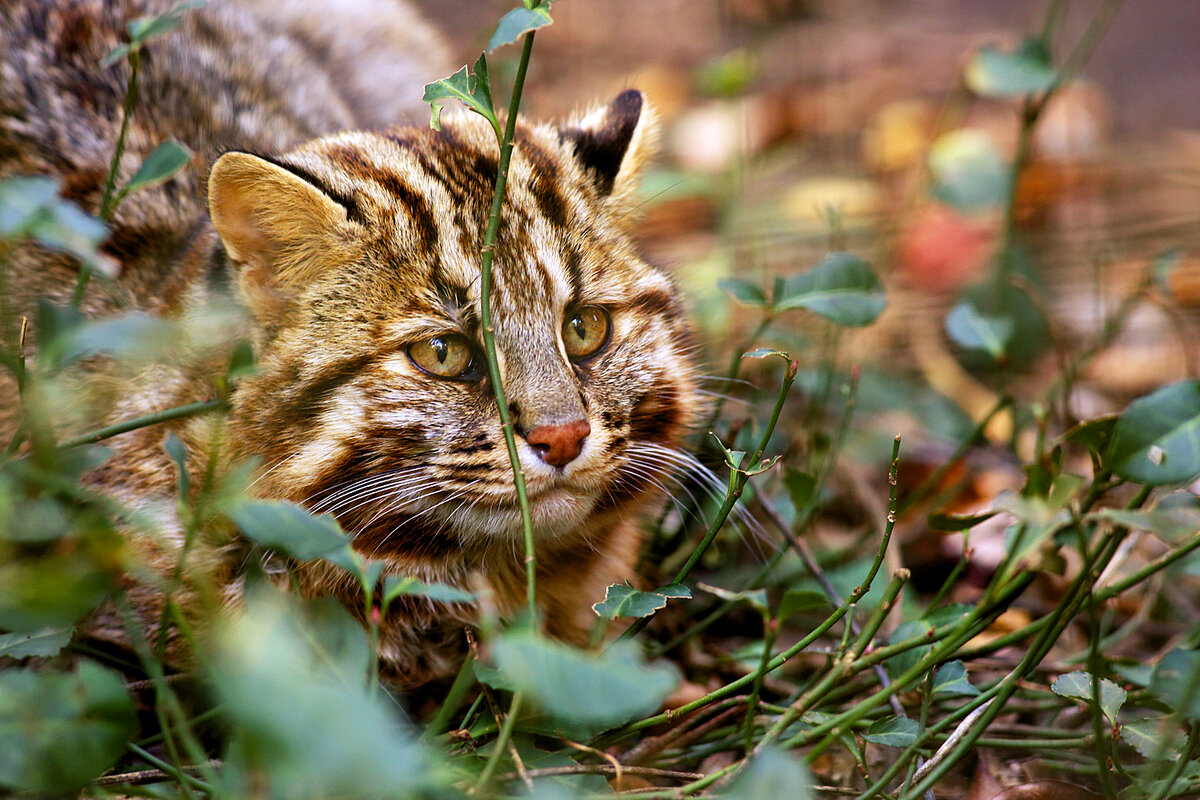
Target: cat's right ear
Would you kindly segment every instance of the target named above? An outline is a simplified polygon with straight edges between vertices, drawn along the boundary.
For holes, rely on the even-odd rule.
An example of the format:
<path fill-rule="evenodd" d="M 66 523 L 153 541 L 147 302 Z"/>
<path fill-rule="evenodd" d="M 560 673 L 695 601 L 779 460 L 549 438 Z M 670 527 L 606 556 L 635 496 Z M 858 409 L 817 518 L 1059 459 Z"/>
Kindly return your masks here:
<path fill-rule="evenodd" d="M 279 319 L 287 310 L 297 291 L 335 261 L 352 260 L 355 240 L 349 209 L 296 170 L 248 153 L 232 152 L 222 155 L 214 165 L 209 178 L 208 193 L 211 219 L 231 261 L 236 265 L 237 283 L 252 312 L 265 324 Z"/>

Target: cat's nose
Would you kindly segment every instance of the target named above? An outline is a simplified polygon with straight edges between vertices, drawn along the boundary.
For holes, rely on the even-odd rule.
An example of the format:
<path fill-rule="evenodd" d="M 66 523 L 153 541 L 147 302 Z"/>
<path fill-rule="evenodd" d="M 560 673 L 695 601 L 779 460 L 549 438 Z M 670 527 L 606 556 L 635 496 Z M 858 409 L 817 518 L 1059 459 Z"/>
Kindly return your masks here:
<path fill-rule="evenodd" d="M 525 438 L 529 445 L 535 449 L 542 460 L 555 467 L 564 467 L 580 454 L 585 439 L 590 433 L 590 424 L 585 420 L 581 419 L 566 424 L 544 425 L 527 432 Z"/>

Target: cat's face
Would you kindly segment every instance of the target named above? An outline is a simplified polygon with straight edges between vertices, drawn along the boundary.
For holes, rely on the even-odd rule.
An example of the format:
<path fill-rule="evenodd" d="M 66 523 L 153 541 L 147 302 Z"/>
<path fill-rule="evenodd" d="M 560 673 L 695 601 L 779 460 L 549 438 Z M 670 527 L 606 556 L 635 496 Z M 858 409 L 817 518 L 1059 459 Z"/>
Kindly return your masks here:
<path fill-rule="evenodd" d="M 271 162 L 244 154 L 228 154 L 215 166 L 209 189 L 214 222 L 238 271 L 239 285 L 262 327 L 259 374 L 243 382 L 235 397 L 234 442 L 240 454 L 263 459 L 259 491 L 334 513 L 365 553 L 434 559 L 477 541 L 519 537 L 520 520 L 508 457 L 481 343 L 480 254 L 496 168 L 497 149 L 490 130 L 477 117 L 446 118 L 442 132 L 404 128 L 384 134 L 348 134 L 319 141 Z M 630 513 L 679 463 L 678 442 L 700 412 L 686 323 L 672 282 L 635 256 L 626 233 L 635 180 L 651 138 L 639 94 L 631 92 L 569 127 L 519 127 L 495 257 L 492 311 L 497 351 L 538 536 L 564 537 L 590 518 Z"/>

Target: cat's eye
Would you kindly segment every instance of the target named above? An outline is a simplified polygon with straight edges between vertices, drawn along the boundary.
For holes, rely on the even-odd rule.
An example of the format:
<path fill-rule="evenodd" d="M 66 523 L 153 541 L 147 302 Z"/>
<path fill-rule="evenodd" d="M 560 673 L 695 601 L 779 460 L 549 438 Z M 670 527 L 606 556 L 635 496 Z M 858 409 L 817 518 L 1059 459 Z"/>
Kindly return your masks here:
<path fill-rule="evenodd" d="M 411 344 L 408 349 L 409 358 L 422 371 L 436 377 L 450 379 L 468 379 L 474 375 L 476 364 L 475 352 L 470 343 L 465 337 L 453 333 L 434 337 Z"/>
<path fill-rule="evenodd" d="M 607 311 L 598 306 L 586 306 L 567 315 L 562 328 L 562 338 L 568 356 L 574 360 L 584 359 L 596 353 L 608 342 L 611 328 L 611 321 Z"/>

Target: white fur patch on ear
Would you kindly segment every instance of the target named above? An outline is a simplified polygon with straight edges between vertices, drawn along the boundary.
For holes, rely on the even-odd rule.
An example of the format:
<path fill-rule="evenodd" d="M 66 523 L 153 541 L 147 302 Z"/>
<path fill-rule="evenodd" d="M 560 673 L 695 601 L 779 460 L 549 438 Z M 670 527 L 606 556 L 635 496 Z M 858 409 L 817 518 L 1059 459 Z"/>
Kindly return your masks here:
<path fill-rule="evenodd" d="M 571 145 L 577 160 L 592 179 L 599 194 L 621 203 L 626 202 L 635 190 L 642 169 L 657 148 L 657 130 L 654 114 L 640 91 L 632 89 L 621 93 L 607 106 L 594 109 L 577 121 L 564 125 L 559 131 L 560 140 Z"/>

